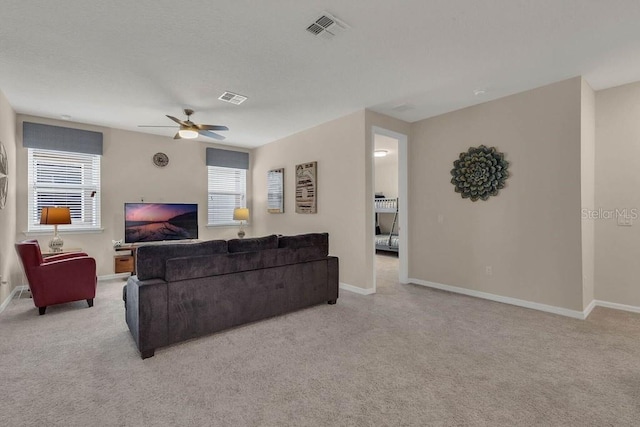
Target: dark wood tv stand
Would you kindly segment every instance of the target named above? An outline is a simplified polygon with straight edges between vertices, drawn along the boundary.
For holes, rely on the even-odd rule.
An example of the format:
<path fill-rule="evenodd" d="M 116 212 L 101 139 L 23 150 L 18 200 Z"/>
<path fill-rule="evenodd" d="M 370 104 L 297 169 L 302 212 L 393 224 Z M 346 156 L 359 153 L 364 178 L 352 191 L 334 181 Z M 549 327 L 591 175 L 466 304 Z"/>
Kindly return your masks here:
<path fill-rule="evenodd" d="M 116 254 L 114 257 L 114 270 L 116 274 L 121 273 L 131 273 L 131 275 L 135 275 L 137 245 L 127 244 L 119 247 L 114 247 Z M 122 253 L 127 252 L 129 253 Z"/>

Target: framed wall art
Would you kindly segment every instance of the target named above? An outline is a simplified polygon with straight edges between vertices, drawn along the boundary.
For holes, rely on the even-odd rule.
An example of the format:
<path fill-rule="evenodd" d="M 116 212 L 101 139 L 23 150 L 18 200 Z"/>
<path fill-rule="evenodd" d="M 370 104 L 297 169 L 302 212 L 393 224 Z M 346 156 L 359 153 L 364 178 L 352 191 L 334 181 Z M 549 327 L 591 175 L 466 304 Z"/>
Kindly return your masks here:
<path fill-rule="evenodd" d="M 313 214 L 317 213 L 317 162 L 312 162 L 296 165 L 295 188 L 296 188 L 295 201 L 296 213 L 307 214 Z"/>
<path fill-rule="evenodd" d="M 267 174 L 267 208 L 269 213 L 284 213 L 284 167 L 279 169 L 269 170 Z"/>
<path fill-rule="evenodd" d="M 497 196 L 500 189 L 504 189 L 506 180 L 509 176 L 509 162 L 504 159 L 504 154 L 496 150 L 496 147 L 488 147 L 481 145 L 478 147 L 471 147 L 465 152 L 459 154 L 459 158 L 453 162 L 454 167 L 450 172 L 452 176 L 451 181 L 455 188 L 455 192 L 460 194 L 463 199 L 467 198 L 474 202 L 478 200 L 486 201 L 492 196 Z"/>
<path fill-rule="evenodd" d="M 8 159 L 6 151 L 4 145 L 0 141 L 0 209 L 4 208 L 6 204 L 6 200 L 8 192 L 8 182 L 9 176 L 8 165 Z"/>

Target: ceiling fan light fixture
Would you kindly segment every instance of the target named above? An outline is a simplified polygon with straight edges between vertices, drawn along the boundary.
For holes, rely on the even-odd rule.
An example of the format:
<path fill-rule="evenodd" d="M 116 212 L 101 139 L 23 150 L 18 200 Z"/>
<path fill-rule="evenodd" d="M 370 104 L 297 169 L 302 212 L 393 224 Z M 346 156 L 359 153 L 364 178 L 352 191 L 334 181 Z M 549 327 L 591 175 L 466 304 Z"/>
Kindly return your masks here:
<path fill-rule="evenodd" d="M 181 138 L 188 139 L 193 139 L 197 138 L 199 134 L 197 131 L 190 129 L 180 129 L 178 133 L 179 134 Z"/>

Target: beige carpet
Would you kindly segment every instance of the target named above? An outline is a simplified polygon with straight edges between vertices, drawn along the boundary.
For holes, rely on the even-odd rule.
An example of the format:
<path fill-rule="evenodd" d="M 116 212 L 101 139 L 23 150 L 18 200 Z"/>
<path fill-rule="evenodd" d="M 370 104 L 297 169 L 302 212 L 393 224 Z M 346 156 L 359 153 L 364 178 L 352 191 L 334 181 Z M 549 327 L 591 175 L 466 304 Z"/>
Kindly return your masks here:
<path fill-rule="evenodd" d="M 52 307 L 41 317 L 29 299 L 14 300 L 0 316 L 0 375 L 2 379 L 0 406 L 1 426 L 349 426 L 448 425 L 511 426 L 542 425 L 575 426 L 638 425 L 640 418 L 640 315 L 596 308 L 587 322 L 395 282 L 392 257 L 384 257 L 379 275 L 379 294 L 365 297 L 342 291 L 337 306 L 322 305 L 159 350 L 153 358 L 141 361 L 125 324 L 120 281 L 100 282 L 95 307 L 90 309 L 83 303 Z"/>

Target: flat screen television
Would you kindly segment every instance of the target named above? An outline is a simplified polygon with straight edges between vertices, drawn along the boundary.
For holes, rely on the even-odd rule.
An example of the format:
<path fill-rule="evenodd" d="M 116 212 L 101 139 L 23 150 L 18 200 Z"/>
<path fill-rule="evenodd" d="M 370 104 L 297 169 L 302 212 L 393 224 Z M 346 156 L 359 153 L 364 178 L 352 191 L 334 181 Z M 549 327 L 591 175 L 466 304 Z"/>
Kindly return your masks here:
<path fill-rule="evenodd" d="M 125 203 L 125 243 L 153 242 L 157 241 L 198 239 L 198 204 L 160 203 Z"/>

